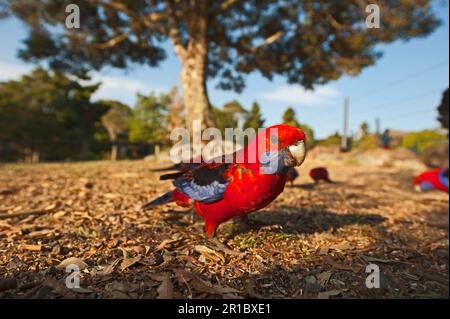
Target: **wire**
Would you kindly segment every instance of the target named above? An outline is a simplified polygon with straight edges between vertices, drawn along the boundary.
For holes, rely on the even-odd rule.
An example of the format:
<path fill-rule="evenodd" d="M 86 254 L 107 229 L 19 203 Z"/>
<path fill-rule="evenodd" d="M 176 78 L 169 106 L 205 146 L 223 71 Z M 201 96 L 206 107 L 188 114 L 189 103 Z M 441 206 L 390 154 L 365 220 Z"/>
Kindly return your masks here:
<path fill-rule="evenodd" d="M 388 83 L 375 90 L 375 92 L 372 90 L 361 96 L 356 98 L 354 101 L 358 101 L 368 97 L 370 97 L 378 94 L 384 90 L 388 88 L 392 88 L 394 86 L 405 83 L 407 81 L 420 76 L 443 65 L 446 65 L 450 62 L 447 60 L 445 60 L 438 63 L 414 72 L 406 76 L 396 80 Z M 375 93 L 371 94 L 369 94 L 373 92 Z"/>
<path fill-rule="evenodd" d="M 374 109 L 378 110 L 381 109 L 391 106 L 394 104 L 398 105 L 407 102 L 411 102 L 409 101 L 415 100 L 434 94 L 438 91 L 442 90 L 442 88 L 433 88 L 433 89 L 414 96 L 408 98 L 404 98 L 400 100 L 393 101 L 386 103 L 370 107 L 370 111 L 369 108 L 366 111 L 354 113 L 351 115 L 360 115 L 369 113 L 375 111 Z"/>

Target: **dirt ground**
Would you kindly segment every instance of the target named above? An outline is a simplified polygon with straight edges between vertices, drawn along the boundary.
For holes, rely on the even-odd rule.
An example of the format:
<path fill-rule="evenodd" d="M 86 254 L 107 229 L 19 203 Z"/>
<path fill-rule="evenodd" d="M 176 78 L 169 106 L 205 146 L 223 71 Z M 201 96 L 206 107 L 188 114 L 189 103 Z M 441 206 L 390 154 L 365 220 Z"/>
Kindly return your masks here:
<path fill-rule="evenodd" d="M 250 225 L 231 221 L 219 227 L 220 239 L 232 248 L 244 252 L 240 256 L 228 255 L 206 246 L 203 234 L 203 222 L 192 218 L 192 214 L 172 204 L 144 213 L 137 209 L 147 201 L 169 189 L 170 181 L 158 181 L 158 174 L 151 169 L 165 165 L 142 161 L 120 161 L 56 164 L 0 165 L 0 298 L 448 298 L 448 229 L 449 211 L 447 194 L 439 192 L 416 193 L 409 184 L 414 171 L 392 167 L 369 167 L 360 163 L 338 162 L 328 165 L 334 184 L 312 185 L 307 172 L 318 163 L 307 161 L 299 170 L 300 178 L 269 206 L 250 216 Z M 381 274 L 381 288 L 366 288 L 366 266 L 376 264 Z M 66 288 L 66 281 L 74 283 L 66 269 L 67 264 L 76 264 L 81 270 L 80 288 Z"/>

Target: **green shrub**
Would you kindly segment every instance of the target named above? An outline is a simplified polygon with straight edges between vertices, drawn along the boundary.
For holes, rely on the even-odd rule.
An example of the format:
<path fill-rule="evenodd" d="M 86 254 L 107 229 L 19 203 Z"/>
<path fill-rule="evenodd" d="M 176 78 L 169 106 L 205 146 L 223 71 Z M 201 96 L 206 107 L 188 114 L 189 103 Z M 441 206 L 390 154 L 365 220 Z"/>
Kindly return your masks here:
<path fill-rule="evenodd" d="M 379 137 L 375 134 L 368 134 L 359 140 L 354 142 L 352 147 L 356 148 L 364 150 L 364 151 L 369 150 L 376 149 L 380 147 L 380 141 Z"/>
<path fill-rule="evenodd" d="M 439 144 L 445 142 L 446 136 L 435 131 L 429 130 L 424 130 L 422 131 L 410 133 L 404 136 L 400 145 L 411 150 L 418 154 L 420 154 L 429 148 Z"/>
<path fill-rule="evenodd" d="M 325 139 L 319 140 L 316 141 L 316 145 L 321 146 L 325 146 L 340 145 L 341 141 L 341 137 L 338 132 L 334 134 L 329 136 Z"/>

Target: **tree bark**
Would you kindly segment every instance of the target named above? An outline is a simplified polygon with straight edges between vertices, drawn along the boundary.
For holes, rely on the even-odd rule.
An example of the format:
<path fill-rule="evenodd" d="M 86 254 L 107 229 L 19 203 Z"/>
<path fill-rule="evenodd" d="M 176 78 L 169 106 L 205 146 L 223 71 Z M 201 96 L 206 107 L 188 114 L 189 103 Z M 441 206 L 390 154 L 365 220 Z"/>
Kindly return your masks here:
<path fill-rule="evenodd" d="M 188 20 L 189 38 L 188 44 L 184 46 L 181 42 L 178 37 L 177 31 L 173 30 L 171 37 L 177 54 L 182 64 L 181 79 L 183 90 L 183 97 L 186 113 L 186 125 L 189 130 L 192 130 L 193 120 L 200 120 L 202 129 L 209 127 L 214 127 L 215 123 L 208 96 L 206 85 L 206 71 L 208 51 L 207 28 L 207 1 L 198 1 L 193 8 Z"/>
<path fill-rule="evenodd" d="M 191 53 L 195 55 L 185 60 L 182 70 L 181 79 L 184 93 L 183 94 L 183 99 L 186 111 L 186 125 L 188 129 L 192 130 L 193 120 L 200 120 L 202 129 L 214 126 L 214 122 L 207 92 L 205 74 L 204 57 L 201 56 L 202 53 Z"/>
<path fill-rule="evenodd" d="M 112 143 L 111 155 L 111 159 L 112 161 L 116 161 L 118 157 L 118 142 L 117 140 L 113 140 Z"/>

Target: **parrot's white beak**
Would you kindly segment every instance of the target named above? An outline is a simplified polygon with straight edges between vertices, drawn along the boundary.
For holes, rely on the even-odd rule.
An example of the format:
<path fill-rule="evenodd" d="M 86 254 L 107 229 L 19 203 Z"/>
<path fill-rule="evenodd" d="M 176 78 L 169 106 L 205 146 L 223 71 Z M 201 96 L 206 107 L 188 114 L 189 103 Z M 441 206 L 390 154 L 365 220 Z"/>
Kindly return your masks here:
<path fill-rule="evenodd" d="M 305 160 L 306 154 L 306 146 L 304 141 L 300 141 L 295 144 L 288 147 L 289 151 L 296 162 L 296 166 L 300 166 L 303 162 Z"/>
<path fill-rule="evenodd" d="M 420 186 L 421 185 L 415 185 L 414 188 L 416 192 L 422 192 L 422 190 Z"/>

